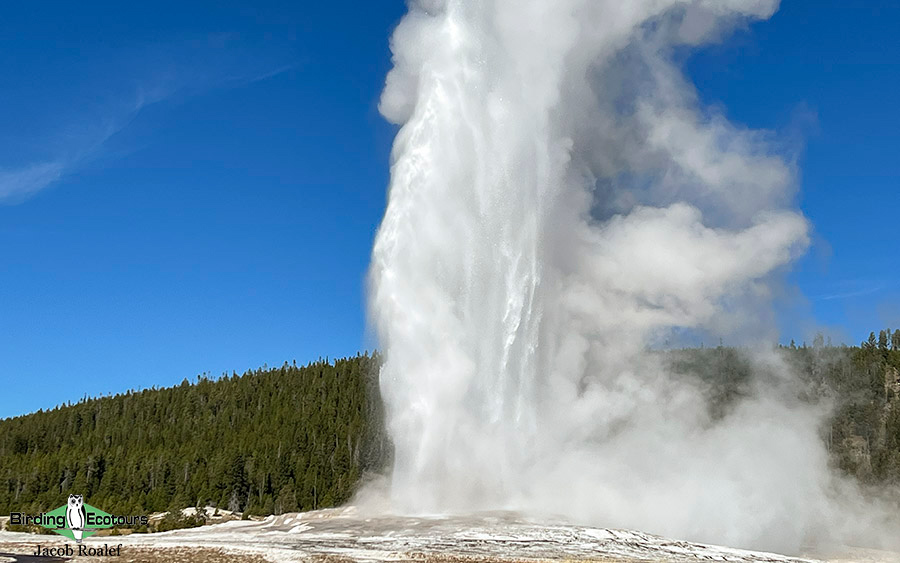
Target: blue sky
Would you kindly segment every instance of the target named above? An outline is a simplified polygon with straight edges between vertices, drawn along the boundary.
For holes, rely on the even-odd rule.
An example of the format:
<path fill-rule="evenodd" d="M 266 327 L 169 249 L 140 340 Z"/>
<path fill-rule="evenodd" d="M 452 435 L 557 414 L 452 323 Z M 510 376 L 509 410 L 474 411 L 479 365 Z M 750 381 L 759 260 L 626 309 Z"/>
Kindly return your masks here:
<path fill-rule="evenodd" d="M 16 415 L 90 395 L 174 384 L 197 375 L 353 354 L 374 345 L 365 325 L 364 277 L 373 236 L 384 207 L 392 129 L 377 114 L 377 97 L 390 64 L 387 37 L 405 9 L 402 2 L 375 1 L 354 3 L 55 3 L 4 5 L 0 12 L 0 316 L 0 416 Z M 785 338 L 803 339 L 820 327 L 844 341 L 856 342 L 882 326 L 900 327 L 900 261 L 898 253 L 900 110 L 894 96 L 900 89 L 900 5 L 876 0 L 855 4 L 800 0 L 785 3 L 778 14 L 688 58 L 684 64 L 705 102 L 719 106 L 735 121 L 775 131 L 803 167 L 798 203 L 815 225 L 815 244 L 793 273 L 778 307 Z"/>

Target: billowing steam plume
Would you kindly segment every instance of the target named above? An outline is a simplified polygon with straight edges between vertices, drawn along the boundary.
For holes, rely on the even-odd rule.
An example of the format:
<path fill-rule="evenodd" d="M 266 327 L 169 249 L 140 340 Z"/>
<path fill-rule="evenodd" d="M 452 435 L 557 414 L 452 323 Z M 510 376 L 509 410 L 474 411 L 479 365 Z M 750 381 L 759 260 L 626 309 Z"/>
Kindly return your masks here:
<path fill-rule="evenodd" d="M 388 207 L 373 250 L 370 305 L 387 358 L 380 378 L 396 450 L 391 499 L 397 511 L 427 513 L 499 509 L 563 515 L 581 522 L 642 529 L 678 537 L 747 546 L 790 550 L 833 531 L 828 525 L 847 519 L 818 434 L 821 411 L 792 401 L 791 382 L 774 356 L 756 359 L 764 380 L 754 396 L 720 418 L 711 417 L 700 388 L 670 375 L 648 348 L 681 331 L 771 338 L 770 280 L 808 245 L 808 223 L 791 205 L 794 178 L 793 166 L 770 151 L 765 134 L 741 128 L 703 107 L 673 60 L 675 50 L 718 38 L 730 27 L 773 14 L 778 0 L 415 0 L 392 37 L 393 66 L 379 108 L 389 121 L 402 125 L 395 140 Z"/>

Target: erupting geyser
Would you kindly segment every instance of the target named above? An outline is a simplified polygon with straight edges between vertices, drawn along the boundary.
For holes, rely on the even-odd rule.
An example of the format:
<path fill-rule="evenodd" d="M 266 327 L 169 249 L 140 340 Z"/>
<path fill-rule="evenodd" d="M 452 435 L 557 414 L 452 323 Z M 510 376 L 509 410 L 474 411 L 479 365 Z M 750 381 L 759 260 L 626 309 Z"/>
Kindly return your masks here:
<path fill-rule="evenodd" d="M 415 0 L 392 37 L 394 61 L 381 101 L 382 115 L 401 126 L 394 145 L 389 202 L 373 251 L 370 302 L 385 356 L 381 382 L 396 451 L 391 493 L 394 510 L 419 514 L 504 509 L 565 516 L 585 523 L 642 529 L 673 536 L 753 547 L 789 549 L 835 531 L 834 522 L 866 526 L 844 512 L 848 485 L 830 475 L 818 432 L 821 411 L 792 401 L 791 382 L 773 354 L 754 359 L 767 376 L 752 396 L 720 418 L 711 417 L 698 387 L 669 375 L 649 348 L 677 330 L 771 339 L 770 280 L 808 245 L 808 224 L 791 206 L 794 181 L 793 165 L 771 152 L 764 134 L 735 126 L 713 110 L 702 108 L 673 59 L 673 49 L 717 39 L 727 28 L 773 14 L 777 0 Z"/>

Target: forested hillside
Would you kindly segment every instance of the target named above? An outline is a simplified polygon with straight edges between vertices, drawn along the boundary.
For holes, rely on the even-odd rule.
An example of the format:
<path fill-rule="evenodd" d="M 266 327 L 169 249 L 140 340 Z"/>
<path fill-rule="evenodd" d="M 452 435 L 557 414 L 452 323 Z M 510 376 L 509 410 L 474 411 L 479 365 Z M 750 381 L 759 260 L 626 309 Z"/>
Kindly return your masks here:
<path fill-rule="evenodd" d="M 349 500 L 364 472 L 383 470 L 391 457 L 377 385 L 378 355 L 365 355 L 330 362 L 322 361 L 303 367 L 287 365 L 214 380 L 202 377 L 173 388 L 145 390 L 96 399 L 0 421 L 0 515 L 15 511 L 37 512 L 58 507 L 70 492 L 84 494 L 89 504 L 118 514 L 146 513 L 206 504 L 259 515 L 328 507 Z M 810 345 L 781 347 L 779 351 L 803 380 L 797 391 L 803 400 L 833 403 L 834 414 L 821 431 L 835 466 L 874 487 L 900 483 L 900 332 L 882 331 L 857 347 L 831 346 L 819 337 Z M 737 399 L 753 392 L 754 370 L 742 349 L 722 347 L 663 351 L 676 376 L 702 379 L 708 392 L 713 416 L 724 416 Z"/>
<path fill-rule="evenodd" d="M 807 378 L 812 393 L 829 398 L 836 406 L 825 439 L 836 465 L 845 471 L 858 477 L 865 483 L 875 485 L 889 484 L 900 485 L 900 330 L 892 332 L 888 330 L 872 333 L 867 341 L 852 349 L 822 347 L 821 340 L 812 347 L 804 347 L 793 353 L 793 360 L 799 372 Z"/>
<path fill-rule="evenodd" d="M 830 405 L 833 413 L 822 430 L 822 436 L 835 467 L 860 479 L 861 483 L 877 487 L 900 484 L 900 331 L 883 330 L 873 334 L 857 347 L 834 346 L 819 335 L 811 344 L 783 346 L 778 351 L 801 381 L 795 390 L 800 399 Z M 754 371 L 748 356 L 738 349 L 720 346 L 713 348 L 688 349 L 665 352 L 674 371 L 685 377 L 700 378 L 707 386 L 710 406 L 715 416 L 724 415 L 735 401 L 754 392 L 752 382 L 759 384 L 761 373 Z"/>
<path fill-rule="evenodd" d="M 364 472 L 381 468 L 388 454 L 377 387 L 378 356 L 364 355 L 330 362 L 322 361 L 303 367 L 288 365 L 213 380 L 202 377 L 173 388 L 136 391 L 112 397 L 85 400 L 77 404 L 0 421 L 0 515 L 16 511 L 36 512 L 60 506 L 70 492 L 82 493 L 89 504 L 117 514 L 141 514 L 208 503 L 254 514 L 268 514 L 330 506 L 347 501 Z"/>

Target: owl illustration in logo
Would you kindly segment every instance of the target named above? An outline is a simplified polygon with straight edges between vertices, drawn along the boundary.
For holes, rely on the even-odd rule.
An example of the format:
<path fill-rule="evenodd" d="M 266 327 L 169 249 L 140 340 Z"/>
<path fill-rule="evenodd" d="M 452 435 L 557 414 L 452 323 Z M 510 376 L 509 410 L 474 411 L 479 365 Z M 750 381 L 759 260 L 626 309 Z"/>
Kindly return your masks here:
<path fill-rule="evenodd" d="M 74 537 L 78 543 L 81 543 L 83 536 L 83 532 L 86 521 L 86 516 L 83 499 L 83 495 L 69 495 L 67 503 L 66 514 L 66 520 L 67 526 L 72 532 Z"/>

